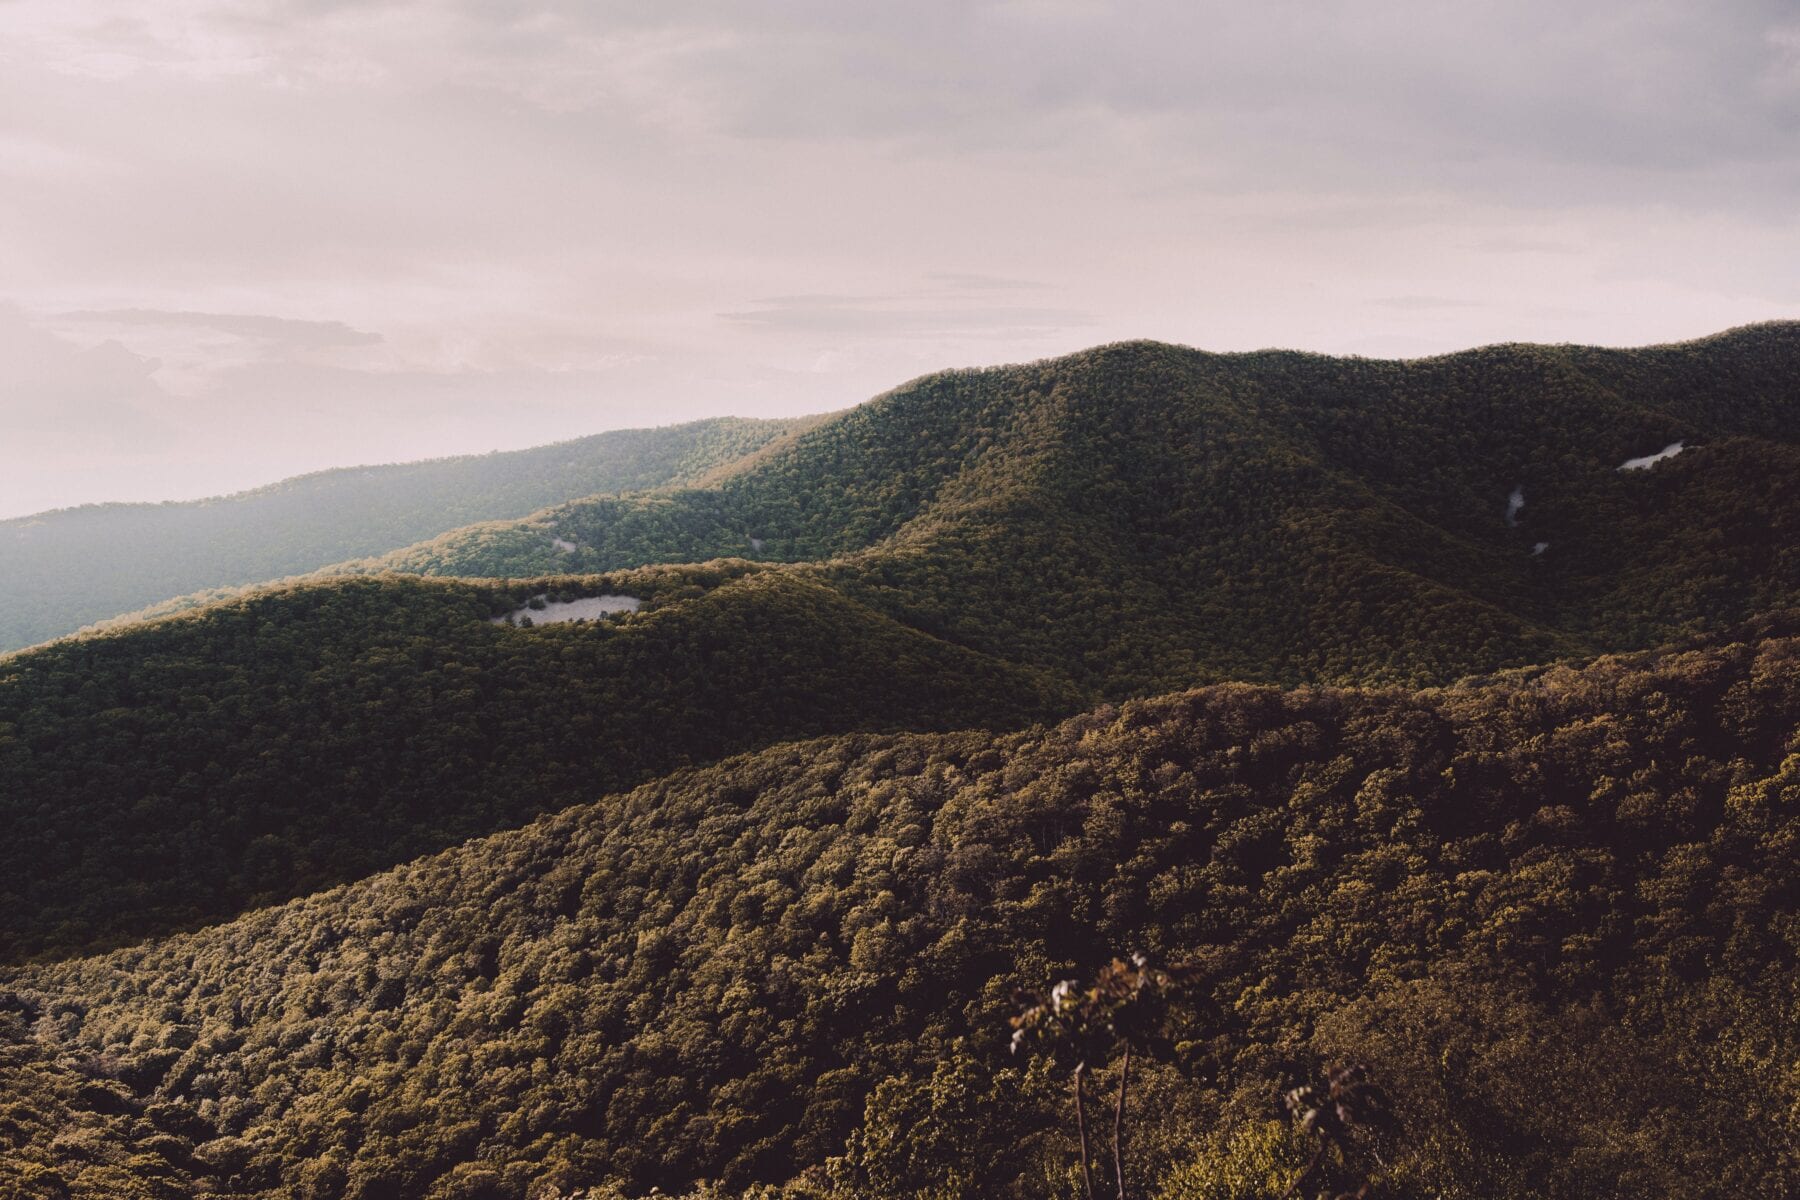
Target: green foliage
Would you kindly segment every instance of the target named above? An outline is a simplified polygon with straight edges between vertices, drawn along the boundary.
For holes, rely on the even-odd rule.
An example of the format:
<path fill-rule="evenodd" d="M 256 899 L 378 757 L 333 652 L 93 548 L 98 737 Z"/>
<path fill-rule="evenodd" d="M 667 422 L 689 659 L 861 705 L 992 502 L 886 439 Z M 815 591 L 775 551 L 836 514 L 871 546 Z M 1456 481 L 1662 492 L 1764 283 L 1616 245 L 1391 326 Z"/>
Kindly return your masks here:
<path fill-rule="evenodd" d="M 831 1176 L 845 1196 L 864 1200 L 985 1200 L 998 1158 L 1009 1161 L 1012 1173 L 1023 1174 L 1032 1160 L 1036 1113 L 1019 1096 L 1021 1082 L 1014 1072 L 994 1072 L 958 1042 L 924 1079 L 893 1077 L 880 1081 L 869 1094 L 860 1128 L 850 1136 L 845 1156 L 831 1161 Z"/>
<path fill-rule="evenodd" d="M 783 746 L 673 776 L 333 891 L 90 960 L 13 969 L 3 983 L 41 1010 L 35 1036 L 62 1062 L 108 1061 L 133 1094 L 191 1141 L 207 1186 L 235 1195 L 278 1197 L 311 1164 L 337 1164 L 323 1195 L 421 1197 L 479 1188 L 514 1199 L 544 1180 L 558 1187 L 783 1189 L 790 1195 L 1074 1195 L 1080 1186 L 1062 1082 L 1014 1075 L 1005 1029 L 1013 980 L 1088 976 L 1122 943 L 1193 970 L 1171 1045 L 1143 1057 L 1131 1187 L 1135 1195 L 1230 1195 L 1294 1160 L 1266 1134 L 1279 1094 L 1354 1056 L 1389 1090 L 1408 1135 L 1385 1169 L 1397 1196 L 1777 1196 L 1798 1171 L 1800 942 L 1800 639 L 1786 618 L 1747 639 L 1514 673 L 1420 694 L 1226 686 L 1098 710 L 1055 727 L 1011 734 L 857 735 Z"/>
<path fill-rule="evenodd" d="M 855 729 L 1010 727 L 1114 698 L 1226 679 L 1410 684 L 1721 627 L 1800 596 L 1800 451 L 1792 443 L 1797 327 L 1771 325 L 1688 346 L 1606 354 L 1567 348 L 1502 347 L 1408 364 L 1286 354 L 1216 356 L 1151 344 L 1119 345 L 1032 366 L 931 376 L 743 456 L 770 428 L 727 424 L 662 431 L 660 471 L 682 473 L 724 460 L 697 488 L 595 499 L 455 533 L 392 559 L 417 571 L 513 576 L 735 553 L 815 561 L 691 567 L 693 579 L 737 579 L 632 619 L 599 627 L 491 631 L 480 624 L 507 588 L 314 581 L 203 609 L 196 623 L 153 624 L 0 662 L 0 814 L 25 832 L 0 850 L 1 961 L 199 923 L 344 880 L 674 768 L 788 738 Z M 1679 434 L 1697 447 L 1646 472 L 1618 472 L 1624 455 Z M 640 587 L 638 582 L 558 576 L 525 589 Z M 1521 529 L 1506 526 L 1502 502 L 1513 479 L 1529 489 Z M 1527 545 L 1549 536 L 1557 556 L 1533 559 Z"/>
<path fill-rule="evenodd" d="M 791 738 L 862 729 L 1018 725 L 1067 707 L 1069 698 L 1028 673 L 902 627 L 814 581 L 740 563 L 504 587 L 387 577 L 288 589 L 108 636 L 67 641 L 0 663 L 0 908 L 0 961 L 195 925 L 341 882 L 683 766 Z M 544 589 L 556 594 L 624 592 L 646 599 L 644 611 L 599 623 L 510 628 L 489 622 Z"/>
<path fill-rule="evenodd" d="M 1162 1180 L 1155 1200 L 1271 1200 L 1282 1195 L 1304 1171 L 1310 1155 L 1292 1128 L 1282 1122 L 1269 1120 L 1238 1125 L 1226 1137 L 1212 1137 L 1200 1152 L 1174 1169 Z"/>
<path fill-rule="evenodd" d="M 1086 1075 L 1090 1069 L 1104 1065 L 1116 1052 L 1120 1057 L 1110 1145 L 1118 1200 L 1127 1200 L 1126 1134 L 1131 1122 L 1127 1111 L 1133 1049 L 1155 1050 L 1167 1044 L 1168 995 L 1184 972 L 1173 973 L 1151 966 L 1143 954 L 1134 954 L 1129 963 L 1116 958 L 1099 970 L 1091 986 L 1084 988 L 1073 978 L 1057 982 L 1047 996 L 1019 995 L 1027 1006 L 1011 1017 L 1011 1052 L 1036 1051 L 1064 1061 L 1071 1073 L 1083 1192 L 1089 1200 L 1096 1196 L 1086 1110 Z"/>
<path fill-rule="evenodd" d="M 1313 1148 L 1271 1125 L 1276 1099 L 1332 1063 L 1366 1062 L 1408 1135 L 1382 1151 L 1381 1185 L 1397 1198 L 1787 1195 L 1800 1167 L 1800 587 L 1800 327 L 1781 324 L 1638 352 L 1510 346 L 1403 364 L 1125 344 L 1031 366 L 933 376 L 760 449 L 748 427 L 663 469 L 664 491 L 601 497 L 472 527 L 316 578 L 0 660 L 0 971 L 0 1127 L 0 1184 L 22 1194 L 430 1200 L 668 1194 L 760 1200 L 1074 1197 L 1088 1191 L 1065 1078 L 1006 1054 L 1015 982 L 1088 977 L 1024 1030 L 1075 1035 L 1094 1093 L 1133 1097 L 1119 1191 L 1169 1199 L 1264 1194 L 1301 1176 Z M 530 599 L 638 595 L 642 611 L 585 625 L 536 621 Z M 1173 998 L 1143 963 L 1106 965 L 1121 945 L 1182 969 Z M 1644 473 L 1617 463 L 1680 438 L 1694 448 Z M 1355 1186 L 1364 1164 L 1334 1155 L 1313 1182 Z M 1555 666 L 1606 649 L 1654 645 L 1655 652 Z M 1522 484 L 1527 506 L 1509 525 L 1504 497 Z"/>
<path fill-rule="evenodd" d="M 388 569 L 437 575 L 506 576 L 736 557 L 813 563 L 845 592 L 907 624 L 1005 659 L 1063 673 L 1093 696 L 1116 699 L 1224 680 L 1424 685 L 1513 665 L 1656 644 L 1703 628 L 1722 629 L 1800 595 L 1800 325 L 1758 326 L 1696 343 L 1631 351 L 1508 345 L 1426 360 L 1387 362 L 1274 352 L 1222 356 L 1153 343 L 1119 344 L 1037 364 L 926 376 L 777 446 L 711 487 L 575 501 L 518 521 L 466 529 L 347 569 Z M 1619 472 L 1619 463 L 1682 438 L 1692 448 L 1649 471 Z M 1527 499 L 1515 525 L 1507 521 L 1506 497 L 1518 485 Z"/>
<path fill-rule="evenodd" d="M 86 1073 L 68 1068 L 29 1039 L 16 995 L 0 992 L 0 1195 L 12 1200 L 172 1200 L 192 1194 L 192 1142 L 159 1128 L 143 1101 L 106 1073 L 109 1064 L 103 1059 L 85 1062 Z"/>
<path fill-rule="evenodd" d="M 1059 980 L 1047 996 L 1025 994 L 1026 1007 L 1010 1018 L 1012 1052 L 1039 1050 L 1051 1056 L 1063 1055 L 1073 1069 L 1101 1066 L 1123 1047 L 1151 1048 L 1166 1039 L 1166 1001 L 1180 974 L 1153 967 L 1142 954 L 1134 954 L 1129 962 L 1115 958 L 1099 970 L 1092 985 L 1084 988 L 1074 979 Z"/>
<path fill-rule="evenodd" d="M 642 490 L 701 481 L 811 422 L 720 419 L 661 429 L 618 431 L 527 450 L 386 466 L 319 472 L 236 495 L 186 503 L 89 505 L 0 522 L 0 652 L 33 644 L 169 597 L 292 576 L 352 557 L 376 554 L 474 522 L 517 519 L 549 504 L 599 493 Z M 552 574 L 562 570 L 553 554 L 531 574 Z"/>
<path fill-rule="evenodd" d="M 1400 1130 L 1389 1095 L 1370 1079 L 1367 1066 L 1355 1064 L 1328 1072 L 1321 1083 L 1305 1083 L 1286 1092 L 1285 1103 L 1301 1132 L 1314 1142 L 1314 1152 L 1306 1167 L 1292 1182 L 1283 1195 L 1329 1197 L 1350 1194 L 1358 1200 L 1370 1195 L 1387 1157 L 1394 1155 L 1393 1142 Z M 1347 1192 L 1351 1183 L 1357 1187 L 1354 1193 Z"/>

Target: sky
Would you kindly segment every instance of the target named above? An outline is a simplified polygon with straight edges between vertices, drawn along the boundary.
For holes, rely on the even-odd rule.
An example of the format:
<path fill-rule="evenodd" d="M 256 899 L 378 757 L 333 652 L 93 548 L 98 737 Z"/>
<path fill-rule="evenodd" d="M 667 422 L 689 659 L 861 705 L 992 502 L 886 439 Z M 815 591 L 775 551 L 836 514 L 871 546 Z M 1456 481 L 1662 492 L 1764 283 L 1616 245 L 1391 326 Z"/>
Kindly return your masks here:
<path fill-rule="evenodd" d="M 1750 321 L 1800 318 L 1800 7 L 1791 0 L 1311 0 L 1086 1 L 647 0 L 0 0 L 0 518 L 93 501 L 193 499 L 327 467 L 522 447 L 622 427 L 840 409 L 931 370 L 1037 359 L 1123 338 L 1157 338 L 1221 352 L 1273 346 L 1401 358 L 1516 340 L 1634 345 L 1691 338 Z"/>

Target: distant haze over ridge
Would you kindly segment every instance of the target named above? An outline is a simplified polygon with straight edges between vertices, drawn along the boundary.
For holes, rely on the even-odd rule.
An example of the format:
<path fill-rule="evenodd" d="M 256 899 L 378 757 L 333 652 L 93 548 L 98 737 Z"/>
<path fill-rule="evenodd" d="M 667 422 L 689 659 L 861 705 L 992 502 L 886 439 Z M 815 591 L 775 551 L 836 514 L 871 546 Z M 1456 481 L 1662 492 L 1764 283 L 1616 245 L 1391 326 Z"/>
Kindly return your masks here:
<path fill-rule="evenodd" d="M 1633 345 L 1800 311 L 1800 145 L 1791 135 L 1800 89 L 1800 15 L 1780 0 L 1646 6 L 1611 0 L 1442 6 L 1407 0 L 1347 4 L 1097 3 L 1092 0 L 781 6 L 424 2 L 325 4 L 12 0 L 0 21 L 0 514 L 91 502 L 216 494 L 324 466 L 524 447 L 603 429 L 832 410 L 944 364 L 1031 360 L 1133 336 L 1237 350 L 1284 344 L 1335 354 L 1418 355 L 1503 339 Z"/>
<path fill-rule="evenodd" d="M 181 478 L 166 491 L 146 494 L 128 473 L 98 486 L 94 494 L 68 495 L 50 504 L 15 511 L 7 502 L 7 479 L 0 473 L 0 523 L 30 520 L 66 510 L 98 506 L 193 504 L 236 499 L 326 475 L 408 468 L 531 451 L 544 454 L 557 445 L 583 442 L 605 432 L 631 433 L 671 427 L 680 423 L 658 419 L 653 410 L 643 423 L 601 431 L 581 430 L 569 436 L 545 439 L 532 436 L 530 430 L 516 429 L 494 433 L 497 442 L 466 448 L 382 458 L 379 440 L 360 448 L 350 440 L 336 459 L 277 474 L 259 472 L 263 461 L 287 461 L 278 456 L 291 450 L 276 448 L 273 460 L 258 455 L 215 465 L 221 474 L 193 476 L 188 470 L 193 464 L 173 459 L 152 469 L 149 477 Z M 816 417 L 846 408 L 897 385 L 902 377 L 892 377 L 839 402 L 783 407 L 785 415 Z M 1192 345 L 1178 341 L 1171 343 L 1206 353 L 1229 354 L 1276 350 L 1315 353 L 1325 352 L 1284 343 L 1230 348 Z M 260 322 L 302 326 L 314 323 L 247 317 L 226 318 L 218 314 L 167 314 L 220 322 L 232 327 L 258 328 Z M 914 378 L 948 369 L 986 369 L 1060 357 L 1053 353 L 1013 362 L 966 363 L 947 368 L 943 361 L 905 378 Z M 1373 354 L 1362 357 L 1396 360 L 1478 350 L 1510 343 L 1497 340 L 1418 354 Z M 1661 344 L 1696 342 L 1731 331 L 1725 330 L 1669 339 Z M 0 347 L 4 346 L 8 319 L 19 319 L 0 306 Z M 720 410 L 702 416 L 727 418 L 752 417 L 757 413 Z M 437 429 L 421 435 L 424 446 L 451 435 Z M 135 313 L 92 315 L 135 320 L 155 315 Z M 1103 344 L 1095 342 L 1068 347 L 1071 352 Z M 1786 321 L 1760 321 L 1741 326 L 1782 324 Z M 216 478 L 235 481 L 217 485 L 202 481 Z M 397 390 L 410 386 L 403 380 L 395 380 Z M 0 458 L 4 458 L 8 448 L 0 442 Z M 1551 344 L 1578 344 L 1566 339 Z M 60 480 L 56 486 L 76 486 Z"/>
<path fill-rule="evenodd" d="M 543 506 L 598 493 L 642 490 L 695 481 L 810 423 L 723 418 L 652 430 L 621 430 L 525 450 L 390 465 L 316 472 L 245 492 L 186 503 L 88 505 L 0 521 L 0 653 L 169 597 L 297 575 L 340 560 L 378 553 L 464 525 L 524 516 Z"/>
<path fill-rule="evenodd" d="M 1732 576 L 1777 593 L 1792 562 L 1774 548 L 1785 545 L 1800 323 L 1769 322 L 1680 343 L 1629 350 L 1515 343 L 1408 361 L 1288 352 L 1218 354 L 1142 339 L 1018 365 L 929 373 L 839 413 L 782 422 L 725 418 L 654 430 L 621 431 L 525 451 L 320 474 L 201 504 L 89 506 L 0 523 L 0 654 L 101 622 L 112 625 L 211 603 L 250 585 L 296 576 L 383 573 L 522 579 L 721 559 L 821 562 L 951 534 L 947 546 L 992 537 L 1020 542 L 1059 571 L 1115 542 L 1131 560 L 1162 538 L 1186 545 L 1203 520 L 1237 532 L 1209 540 L 1265 558 L 1275 544 L 1241 526 L 1279 491 L 1313 515 L 1294 526 L 1340 538 L 1293 547 L 1302 557 L 1341 559 L 1348 537 L 1382 576 L 1455 577 L 1439 600 L 1513 596 L 1534 658 L 1553 652 L 1542 636 L 1552 625 L 1575 637 L 1601 589 L 1660 572 L 1664 602 L 1712 611 L 1705 580 Z M 1671 444 L 1732 467 L 1671 468 L 1700 489 L 1678 502 L 1617 488 Z M 1671 521 L 1740 525 L 1748 557 L 1721 567 Z M 963 597 L 925 622 L 981 645 L 986 635 L 968 613 L 976 558 L 937 576 L 962 579 Z M 1138 598 L 1199 594 L 1244 571 L 1224 561 L 1149 585 Z M 1176 477 L 1185 477 L 1190 515 L 1173 519 L 1145 498 L 1167 495 Z M 1214 632 L 1225 614 L 1264 611 L 1269 599 L 1213 596 Z M 1120 431 L 1088 446 L 1092 421 L 1122 422 Z M 1005 623 L 1019 604 L 996 599 L 989 621 Z M 1124 566 L 1088 564 L 1088 573 L 1117 580 Z M 1015 491 L 1026 479 L 1049 491 L 1028 499 Z M 1159 479 L 1145 494 L 1121 481 Z"/>

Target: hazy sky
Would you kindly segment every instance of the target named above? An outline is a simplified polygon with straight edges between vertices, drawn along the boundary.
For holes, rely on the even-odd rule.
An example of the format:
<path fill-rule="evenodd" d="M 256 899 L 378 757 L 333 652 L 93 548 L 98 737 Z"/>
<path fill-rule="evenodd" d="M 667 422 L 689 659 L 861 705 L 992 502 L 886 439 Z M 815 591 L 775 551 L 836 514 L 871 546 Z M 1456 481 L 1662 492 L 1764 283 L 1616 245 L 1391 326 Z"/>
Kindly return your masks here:
<path fill-rule="evenodd" d="M 191 498 L 320 467 L 530 445 L 615 427 L 844 407 L 925 370 L 1041 357 L 1111 340 L 1148 336 L 1219 350 L 1274 346 L 1407 356 L 1513 339 L 1633 344 L 1695 336 L 1747 321 L 1800 316 L 1800 3 L 1744 0 L 1047 2 L 529 2 L 525 0 L 0 0 L 0 517 L 89 500 Z"/>

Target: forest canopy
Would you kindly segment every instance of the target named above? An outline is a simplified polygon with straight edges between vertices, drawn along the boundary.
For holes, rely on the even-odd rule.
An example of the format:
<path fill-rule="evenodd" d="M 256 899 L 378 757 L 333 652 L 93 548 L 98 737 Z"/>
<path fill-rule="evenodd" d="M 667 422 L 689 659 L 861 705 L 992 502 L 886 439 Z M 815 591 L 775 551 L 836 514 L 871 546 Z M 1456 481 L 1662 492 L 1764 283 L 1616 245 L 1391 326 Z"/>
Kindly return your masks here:
<path fill-rule="evenodd" d="M 639 491 L 702 481 L 814 420 L 760 421 L 732 418 L 651 430 L 623 430 L 520 451 L 314 473 L 235 495 L 191 502 L 89 505 L 0 522 L 0 652 L 44 641 L 178 595 L 251 584 L 307 573 L 344 559 L 374 554 L 474 522 L 521 518 L 546 505 L 601 493 Z"/>
<path fill-rule="evenodd" d="M 804 429 L 724 424 L 666 431 L 606 489 L 280 581 L 179 597 L 159 614 L 0 658 L 0 1194 L 47 1200 L 237 1196 L 323 1200 L 579 1200 L 685 1194 L 700 1200 L 1077 1200 L 1107 1171 L 1130 1200 L 1251 1200 L 1306 1186 L 1400 1197 L 1790 1196 L 1800 1167 L 1800 326 L 1782 323 L 1646 350 L 1508 345 L 1406 363 L 1125 343 L 1026 366 L 934 374 Z M 1079 1060 L 1013 1033 L 1056 1025 L 1058 997 L 1094 1000 Z M 1109 1133 L 1070 1126 L 1071 1095 L 1122 1098 Z M 1106 980 L 1155 993 L 1124 1030 L 1101 1000 Z M 615 612 L 563 623 L 568 601 L 605 599 Z"/>
<path fill-rule="evenodd" d="M 526 1196 L 532 1187 L 778 1185 L 793 1197 L 992 1197 L 1070 1194 L 1073 1147 L 1061 1115 L 1065 1084 L 1007 1053 L 1013 987 L 1086 972 L 1129 945 L 1190 973 L 1165 1054 L 1142 1062 L 1136 1188 L 1167 1200 L 1240 1194 L 1221 1181 L 1298 1162 L 1274 1114 L 1278 1092 L 1353 1054 L 1384 1082 L 1413 1137 L 1387 1173 L 1394 1196 L 1776 1195 L 1796 1177 L 1800 792 L 1800 625 L 1790 618 L 1747 637 L 1418 693 L 1225 686 L 1113 707 L 1021 734 L 860 734 L 783 746 L 695 770 L 229 924 L 80 961 L 10 970 L 3 984 L 61 1063 L 121 1094 L 107 1137 L 126 1143 L 164 1129 L 153 1160 L 193 1174 L 198 1194 L 377 1197 Z"/>

